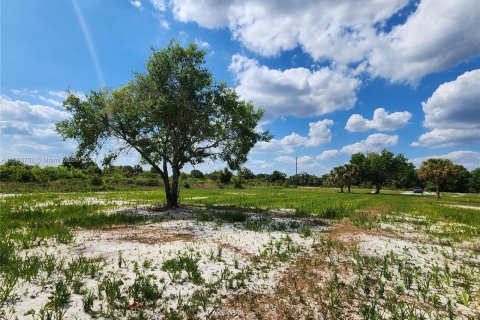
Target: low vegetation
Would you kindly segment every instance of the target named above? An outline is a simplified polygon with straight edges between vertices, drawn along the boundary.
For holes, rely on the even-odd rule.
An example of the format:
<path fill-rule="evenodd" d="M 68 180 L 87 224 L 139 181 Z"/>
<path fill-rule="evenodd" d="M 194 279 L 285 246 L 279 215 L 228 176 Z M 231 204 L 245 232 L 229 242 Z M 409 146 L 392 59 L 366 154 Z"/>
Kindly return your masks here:
<path fill-rule="evenodd" d="M 42 167 L 25 164 L 17 160 L 11 159 L 0 165 L 0 192 L 7 193 L 52 191 L 57 192 L 112 191 L 152 189 L 163 187 L 163 182 L 160 175 L 151 170 L 146 170 L 139 165 L 133 166 L 106 166 L 102 169 L 96 164 L 87 159 L 80 159 L 67 156 L 59 166 Z M 307 186 L 312 187 L 337 187 L 341 192 L 350 190 L 352 187 L 375 188 L 366 172 L 371 169 L 362 169 L 357 160 L 357 155 L 353 155 L 351 163 L 336 168 L 330 173 L 320 177 L 306 173 L 289 176 L 279 171 L 274 171 L 269 174 L 255 174 L 248 169 L 243 168 L 234 173 L 227 169 L 204 173 L 195 169 L 188 173 L 181 173 L 179 179 L 180 189 L 197 188 L 217 189 L 222 188 L 233 188 L 240 189 L 252 187 L 264 187 L 268 186 L 285 187 Z M 384 180 L 381 187 L 385 188 L 403 190 L 415 187 L 422 187 L 427 191 L 436 191 L 437 187 L 434 180 L 423 174 L 424 170 L 416 171 L 411 163 L 402 162 L 401 167 L 394 170 L 399 174 L 390 176 Z M 462 166 L 455 165 L 454 175 L 442 178 L 438 186 L 442 192 L 480 192 L 480 167 L 470 172 Z M 422 175 L 418 176 L 419 171 Z"/>
<path fill-rule="evenodd" d="M 477 319 L 480 315 L 480 222 L 479 217 L 480 199 L 479 195 L 444 194 L 440 202 L 433 195 L 417 195 L 385 190 L 379 195 L 370 194 L 369 190 L 353 188 L 350 194 L 327 188 L 268 188 L 226 189 L 184 189 L 181 194 L 182 203 L 191 205 L 173 211 L 161 209 L 158 199 L 162 191 L 145 190 L 59 194 L 53 193 L 2 196 L 0 216 L 0 317 L 41 319 L 100 318 L 158 319 L 209 318 L 215 319 L 246 318 L 285 319 L 300 318 L 336 319 L 343 318 L 372 319 Z"/>

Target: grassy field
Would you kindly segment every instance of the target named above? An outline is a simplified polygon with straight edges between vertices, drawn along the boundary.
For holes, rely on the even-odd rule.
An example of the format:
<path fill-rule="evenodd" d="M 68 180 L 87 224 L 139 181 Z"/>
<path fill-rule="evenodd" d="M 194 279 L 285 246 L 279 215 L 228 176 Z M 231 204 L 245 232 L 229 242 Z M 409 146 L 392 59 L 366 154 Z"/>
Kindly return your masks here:
<path fill-rule="evenodd" d="M 244 319 L 480 319 L 480 194 L 444 194 L 440 201 L 429 195 L 413 195 L 385 189 L 380 195 L 370 194 L 370 190 L 354 189 L 352 193 L 339 194 L 337 189 L 312 188 L 252 188 L 248 189 L 183 189 L 180 202 L 186 206 L 176 211 L 162 211 L 163 190 L 78 193 L 48 193 L 1 195 L 0 203 L 0 319 L 88 319 L 92 318 L 111 319 L 181 319 L 185 318 Z"/>
<path fill-rule="evenodd" d="M 390 214 L 401 213 L 424 216 L 434 220 L 442 219 L 449 221 L 464 223 L 473 226 L 480 226 L 480 215 L 474 211 L 457 207 L 448 207 L 451 205 L 480 206 L 480 195 L 476 194 L 461 195 L 457 194 L 445 194 L 440 202 L 432 196 L 407 196 L 398 191 L 385 190 L 379 195 L 369 194 L 370 190 L 355 189 L 352 194 L 344 193 L 339 193 L 337 189 L 317 188 L 299 188 L 297 189 L 261 189 L 227 190 L 222 189 L 210 190 L 184 190 L 182 194 L 182 202 L 186 204 L 215 205 L 228 205 L 251 208 L 272 209 L 288 208 L 293 209 L 298 213 L 315 214 L 327 218 L 339 218 L 352 215 L 356 210 L 373 210 Z M 327 216 L 331 209 L 337 212 L 342 216 Z"/>

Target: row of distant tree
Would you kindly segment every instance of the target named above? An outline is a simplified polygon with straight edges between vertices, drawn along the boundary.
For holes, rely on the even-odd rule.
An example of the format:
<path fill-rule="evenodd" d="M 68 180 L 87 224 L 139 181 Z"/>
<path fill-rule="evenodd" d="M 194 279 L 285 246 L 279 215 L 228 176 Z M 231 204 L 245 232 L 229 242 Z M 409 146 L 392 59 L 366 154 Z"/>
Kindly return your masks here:
<path fill-rule="evenodd" d="M 158 174 L 146 171 L 140 165 L 130 166 L 112 166 L 101 168 L 94 162 L 89 159 L 83 159 L 72 157 L 66 157 L 60 166 L 49 166 L 41 167 L 37 165 L 28 165 L 13 159 L 7 161 L 0 166 L 0 181 L 3 182 L 4 189 L 13 187 L 13 185 L 40 185 L 57 189 L 76 191 L 84 189 L 98 189 L 120 185 L 153 186 L 159 186 L 163 185 L 160 180 Z M 4 182 L 9 182 L 9 185 Z"/>
<path fill-rule="evenodd" d="M 338 187 L 341 192 L 350 191 L 352 185 L 364 187 L 374 187 L 377 194 L 384 187 L 399 189 L 407 189 L 415 187 L 422 187 L 427 190 L 457 192 L 480 192 L 480 168 L 471 171 L 446 159 L 429 159 L 418 169 L 401 154 L 395 155 L 385 149 L 382 153 L 354 154 L 347 164 L 333 168 L 329 174 L 318 176 L 303 172 L 299 174 L 290 176 L 280 171 L 276 170 L 269 174 L 264 173 L 254 174 L 249 168 L 243 168 L 235 172 L 226 169 L 205 173 L 195 169 L 188 173 L 182 173 L 180 177 L 181 185 L 186 188 L 193 186 L 205 184 L 213 184 L 219 186 L 232 186 L 238 188 L 255 185 L 300 186 L 325 186 Z M 65 157 L 61 165 L 55 167 L 51 166 L 43 167 L 28 165 L 16 160 L 9 160 L 0 166 L 0 181 L 5 182 L 40 184 L 47 184 L 55 182 L 63 186 L 81 185 L 77 189 L 87 185 L 99 188 L 114 188 L 121 185 L 126 186 L 163 186 L 163 181 L 154 170 L 145 170 L 141 165 L 106 166 L 102 169 L 94 162 L 88 159 Z"/>
<path fill-rule="evenodd" d="M 9 160 L 0 166 L 0 181 L 15 183 L 46 184 L 52 182 L 71 184 L 81 181 L 88 181 L 90 185 L 95 186 L 110 185 L 108 186 L 123 185 L 154 186 L 163 186 L 163 182 L 156 170 L 146 170 L 141 166 L 120 165 L 116 166 L 111 165 L 101 168 L 93 160 L 73 157 L 65 157 L 60 166 L 48 166 L 44 167 L 28 165 L 14 159 Z M 232 185 L 239 188 L 246 184 L 251 185 L 271 184 L 276 185 L 322 186 L 322 178 L 306 173 L 288 177 L 285 173 L 276 170 L 270 174 L 254 174 L 248 167 L 234 172 L 226 169 L 205 173 L 195 169 L 188 173 L 181 173 L 180 179 L 184 187 L 188 187 L 193 184 L 203 184 L 208 183 L 220 186 Z"/>
<path fill-rule="evenodd" d="M 327 176 L 324 176 L 324 183 L 330 185 L 339 187 L 342 193 L 346 187 L 349 193 L 351 185 L 366 184 L 370 184 L 375 187 L 375 193 L 379 193 L 382 187 L 387 186 L 399 189 L 418 187 L 423 187 L 429 190 L 435 191 L 438 198 L 440 197 L 440 191 L 459 192 L 463 193 L 468 192 L 480 192 L 480 168 L 470 171 L 461 165 L 455 164 L 450 160 L 446 159 L 429 159 L 423 162 L 422 166 L 417 170 L 413 164 L 402 154 L 394 155 L 391 151 L 384 150 L 380 153 L 372 153 L 366 154 L 358 153 L 353 155 L 347 164 L 333 168 Z"/>

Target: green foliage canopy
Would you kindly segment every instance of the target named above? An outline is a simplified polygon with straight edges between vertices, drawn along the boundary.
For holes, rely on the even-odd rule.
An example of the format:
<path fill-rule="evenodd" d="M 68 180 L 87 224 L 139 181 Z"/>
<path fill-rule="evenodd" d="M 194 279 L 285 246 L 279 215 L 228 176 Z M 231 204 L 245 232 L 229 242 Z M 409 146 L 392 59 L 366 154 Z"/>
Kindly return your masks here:
<path fill-rule="evenodd" d="M 422 166 L 418 170 L 418 176 L 423 180 L 433 182 L 436 188 L 436 195 L 438 200 L 440 197 L 440 189 L 442 184 L 449 183 L 455 183 L 458 179 L 459 173 L 461 169 L 460 166 L 454 164 L 451 160 L 447 159 L 435 158 L 431 158 L 423 162 Z"/>
<path fill-rule="evenodd" d="M 185 48 L 172 41 L 167 47 L 161 50 L 154 49 L 146 64 L 146 73 L 136 73 L 134 80 L 115 90 L 104 89 L 91 92 L 84 101 L 70 93 L 63 104 L 72 117 L 57 124 L 57 130 L 64 138 L 75 139 L 78 143 L 77 156 L 88 156 L 99 151 L 109 140 L 122 143 L 109 152 L 105 158 L 105 163 L 109 163 L 119 155 L 132 149 L 136 150 L 145 162 L 161 175 L 164 181 L 167 201 L 167 206 L 174 207 L 178 205 L 178 179 L 181 171 L 186 164 L 196 165 L 208 159 L 225 161 L 231 169 L 239 169 L 247 159 L 247 154 L 257 141 L 269 140 L 269 133 L 255 130 L 264 110 L 254 108 L 253 104 L 240 99 L 236 92 L 223 83 L 215 84 L 211 72 L 205 68 L 205 51 L 199 50 L 194 43 Z"/>
<path fill-rule="evenodd" d="M 381 153 L 369 153 L 366 155 L 359 153 L 352 155 L 350 163 L 358 168 L 358 178 L 363 181 L 370 181 L 375 187 L 375 193 L 378 194 L 383 186 L 388 182 L 397 179 L 404 172 L 411 168 L 410 164 L 403 154 L 399 154 L 396 156 L 391 152 L 384 149 Z"/>

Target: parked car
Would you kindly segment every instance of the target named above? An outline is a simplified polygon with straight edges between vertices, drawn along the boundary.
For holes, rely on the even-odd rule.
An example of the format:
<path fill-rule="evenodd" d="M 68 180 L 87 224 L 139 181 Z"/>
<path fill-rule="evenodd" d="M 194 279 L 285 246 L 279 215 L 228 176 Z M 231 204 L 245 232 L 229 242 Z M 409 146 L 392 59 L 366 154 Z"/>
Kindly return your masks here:
<path fill-rule="evenodd" d="M 415 193 L 423 193 L 423 188 L 421 187 L 416 187 L 412 189 L 412 192 Z"/>

